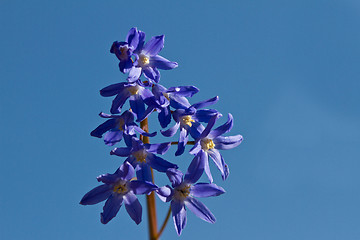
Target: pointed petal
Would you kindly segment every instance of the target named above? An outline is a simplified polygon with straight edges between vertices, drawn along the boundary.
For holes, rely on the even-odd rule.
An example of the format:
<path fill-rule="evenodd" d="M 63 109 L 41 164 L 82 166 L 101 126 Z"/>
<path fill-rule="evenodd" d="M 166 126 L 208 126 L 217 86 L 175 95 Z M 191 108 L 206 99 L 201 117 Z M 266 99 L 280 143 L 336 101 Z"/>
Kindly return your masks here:
<path fill-rule="evenodd" d="M 237 146 L 243 141 L 243 137 L 240 135 L 237 135 L 233 136 L 229 136 L 225 137 L 223 136 L 219 136 L 213 139 L 214 144 L 216 149 L 225 150 L 231 149 Z"/>
<path fill-rule="evenodd" d="M 150 137 L 154 137 L 157 133 L 158 132 L 149 133 L 144 131 L 144 130 L 137 126 L 133 126 L 134 129 L 139 133 L 144 136 Z"/>
<path fill-rule="evenodd" d="M 210 99 L 202 101 L 192 105 L 192 107 L 197 108 L 195 109 L 203 108 L 216 103 L 219 99 L 219 97 L 217 96 L 215 97 L 214 97 Z"/>
<path fill-rule="evenodd" d="M 117 126 L 117 119 L 109 119 L 100 125 L 94 130 L 90 133 L 90 135 L 96 137 L 101 138 L 104 133 Z"/>
<path fill-rule="evenodd" d="M 120 142 L 122 140 L 123 136 L 123 132 L 119 130 L 111 130 L 113 131 L 108 131 L 104 136 L 104 141 L 106 145 L 111 146 L 112 146 L 118 142 Z"/>
<path fill-rule="evenodd" d="M 128 181 L 133 178 L 135 174 L 135 170 L 133 166 L 127 161 L 125 161 L 120 167 L 119 176 L 121 176 L 121 178 Z"/>
<path fill-rule="evenodd" d="M 201 146 L 200 142 L 195 142 L 194 146 L 190 149 L 189 153 L 193 155 L 199 154 L 198 153 L 200 150 L 201 152 Z"/>
<path fill-rule="evenodd" d="M 170 137 L 174 136 L 178 129 L 180 125 L 180 122 L 177 122 L 174 126 L 165 131 L 161 130 L 160 131 L 162 135 L 166 137 Z"/>
<path fill-rule="evenodd" d="M 179 186 L 183 181 L 183 173 L 180 171 L 176 169 L 172 168 L 166 171 L 166 175 L 167 175 L 169 179 L 172 184 L 173 187 Z"/>
<path fill-rule="evenodd" d="M 136 196 L 132 192 L 128 192 L 124 197 L 124 201 L 125 207 L 129 215 L 134 221 L 137 225 L 138 224 L 141 222 L 142 218 L 142 207 Z"/>
<path fill-rule="evenodd" d="M 129 182 L 130 189 L 137 195 L 143 194 L 147 194 L 157 189 L 158 189 L 158 187 L 152 183 L 150 182 L 141 181 L 137 180 L 132 180 L 134 181 Z"/>
<path fill-rule="evenodd" d="M 184 181 L 185 181 L 188 183 L 194 183 L 198 181 L 198 180 L 202 175 L 204 171 L 205 165 L 206 160 L 207 162 L 207 156 L 206 154 L 202 149 L 194 158 L 189 166 L 186 174 L 185 175 Z"/>
<path fill-rule="evenodd" d="M 208 178 L 211 184 L 213 182 L 213 178 L 210 170 L 208 156 L 206 152 L 206 158 L 204 166 L 204 171 Z"/>
<path fill-rule="evenodd" d="M 165 70 L 169 70 L 177 67 L 178 65 L 176 62 L 172 62 L 165 58 L 159 55 L 154 56 L 150 57 L 150 65 L 157 68 Z"/>
<path fill-rule="evenodd" d="M 212 117 L 211 118 L 208 123 L 208 124 L 201 134 L 200 134 L 199 138 L 202 139 L 206 137 L 207 137 L 210 132 L 210 131 L 214 125 L 219 116 L 218 114 L 216 115 L 215 115 Z"/>
<path fill-rule="evenodd" d="M 124 104 L 125 104 L 126 100 L 130 97 L 130 93 L 125 89 L 123 89 L 114 99 L 112 102 L 112 105 L 110 111 L 112 114 L 116 114 L 121 112 L 121 109 Z"/>
<path fill-rule="evenodd" d="M 154 169 L 160 172 L 165 172 L 170 168 L 178 168 L 178 166 L 167 161 L 151 153 L 149 153 L 147 157 L 147 163 Z"/>
<path fill-rule="evenodd" d="M 184 202 L 178 201 L 174 201 L 174 199 L 171 203 L 171 207 L 172 215 L 175 227 L 176 230 L 178 235 L 180 236 L 183 229 L 185 228 L 186 224 L 186 210 L 184 204 Z"/>
<path fill-rule="evenodd" d="M 81 199 L 80 204 L 85 205 L 91 205 L 96 204 L 107 199 L 111 194 L 112 192 L 111 186 L 107 185 L 108 184 L 104 184 L 97 187 L 96 187 L 84 195 L 85 196 Z"/>
<path fill-rule="evenodd" d="M 141 99 L 140 95 L 132 95 L 129 102 L 130 102 L 130 106 L 133 112 L 136 114 L 137 118 L 139 118 L 143 116 L 145 111 L 145 105 L 142 98 Z"/>
<path fill-rule="evenodd" d="M 216 219 L 215 217 L 205 205 L 196 199 L 191 197 L 187 197 L 189 198 L 186 198 L 185 203 L 186 207 L 190 209 L 196 216 L 205 221 L 211 223 L 215 223 Z"/>
<path fill-rule="evenodd" d="M 233 125 L 233 117 L 229 112 L 228 117 L 228 121 L 226 123 L 211 131 L 209 135 L 210 138 L 214 138 L 219 136 L 230 131 L 232 129 Z"/>
<path fill-rule="evenodd" d="M 100 90 L 100 92 L 101 96 L 106 97 L 108 97 L 113 96 L 118 94 L 123 91 L 126 83 L 117 83 L 108 86 Z"/>
<path fill-rule="evenodd" d="M 166 128 L 171 121 L 171 116 L 170 107 L 168 106 L 163 108 L 162 108 L 159 114 L 158 115 L 158 119 L 162 128 Z"/>
<path fill-rule="evenodd" d="M 168 151 L 171 146 L 171 142 L 165 142 L 167 143 L 153 144 L 145 144 L 145 148 L 146 148 L 148 152 L 155 153 L 163 155 L 164 154 Z"/>
<path fill-rule="evenodd" d="M 222 187 L 220 187 L 213 183 L 197 183 L 191 187 L 191 194 L 195 197 L 208 197 L 217 196 L 222 194 L 226 192 L 225 191 Z"/>
<path fill-rule="evenodd" d="M 151 182 L 152 180 L 152 178 L 151 169 L 149 165 L 145 163 L 140 163 L 142 164 L 138 164 L 136 168 L 136 175 L 138 180 L 143 181 Z"/>
<path fill-rule="evenodd" d="M 139 36 L 138 32 L 136 28 L 131 28 L 128 33 L 126 38 L 126 42 L 133 48 L 134 51 L 136 49 L 139 43 Z"/>
<path fill-rule="evenodd" d="M 105 204 L 103 208 L 103 212 L 101 214 L 101 222 L 104 224 L 108 223 L 111 219 L 115 217 L 119 210 L 121 206 L 123 201 L 123 197 L 121 195 L 117 194 L 112 194 L 108 199 Z"/>
<path fill-rule="evenodd" d="M 199 122 L 203 122 L 208 123 L 211 118 L 212 117 L 217 114 L 220 116 L 222 115 L 216 110 L 212 109 L 206 109 L 204 110 L 198 110 L 193 117 L 193 119 L 198 121 Z"/>
<path fill-rule="evenodd" d="M 160 76 L 160 75 L 159 71 L 152 67 L 148 66 L 148 67 L 143 68 L 143 71 L 146 78 L 152 80 L 156 82 L 159 82 Z"/>
<path fill-rule="evenodd" d="M 116 155 L 122 157 L 128 157 L 131 153 L 131 148 L 129 147 L 123 147 L 119 148 L 115 148 L 109 153 L 112 155 Z"/>
<path fill-rule="evenodd" d="M 171 87 L 165 92 L 170 93 L 171 93 L 171 95 L 181 96 L 186 97 L 191 97 L 198 92 L 199 92 L 199 89 L 197 87 L 193 86 L 181 86 L 177 87 Z"/>
<path fill-rule="evenodd" d="M 224 175 L 224 169 L 225 171 L 222 159 L 220 152 L 216 149 L 211 149 L 207 151 L 210 156 L 216 165 L 217 167 L 220 171 L 222 176 Z"/>
<path fill-rule="evenodd" d="M 143 54 L 150 56 L 154 56 L 158 54 L 164 46 L 164 35 L 159 35 L 161 36 L 156 36 L 151 38 L 145 45 L 143 49 Z"/>
<path fill-rule="evenodd" d="M 175 152 L 175 156 L 178 156 L 184 153 L 185 147 L 188 141 L 188 132 L 185 128 L 181 128 L 179 140 L 178 147 L 177 151 Z"/>

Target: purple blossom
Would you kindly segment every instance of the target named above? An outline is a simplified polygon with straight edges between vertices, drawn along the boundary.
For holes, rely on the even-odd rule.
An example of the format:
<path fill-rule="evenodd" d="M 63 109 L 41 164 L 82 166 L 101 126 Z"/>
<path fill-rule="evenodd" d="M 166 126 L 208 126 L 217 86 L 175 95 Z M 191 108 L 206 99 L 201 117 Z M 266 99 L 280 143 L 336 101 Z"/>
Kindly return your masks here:
<path fill-rule="evenodd" d="M 177 156 L 183 154 L 186 145 L 188 141 L 188 137 L 189 133 L 196 131 L 197 127 L 200 123 L 198 122 L 203 122 L 208 123 L 212 116 L 217 115 L 221 116 L 221 114 L 216 110 L 211 109 L 207 109 L 199 110 L 199 108 L 206 107 L 215 103 L 219 100 L 217 96 L 215 97 L 192 105 L 186 109 L 178 109 L 173 112 L 172 115 L 176 123 L 173 127 L 165 131 L 160 131 L 164 136 L 169 137 L 173 136 L 177 131 L 180 127 L 180 132 L 178 148 L 175 154 Z"/>
<path fill-rule="evenodd" d="M 130 217 L 138 224 L 142 221 L 142 207 L 136 196 L 140 194 L 147 194 L 157 189 L 157 186 L 150 182 L 131 180 L 134 176 L 135 170 L 127 161 L 113 174 L 107 174 L 101 175 L 96 179 L 100 182 L 104 183 L 85 194 L 83 198 L 81 199 L 80 204 L 85 205 L 92 205 L 106 200 L 101 217 L 101 222 L 104 224 L 108 223 L 111 219 L 115 217 L 123 203 Z"/>
<path fill-rule="evenodd" d="M 159 197 L 162 201 L 167 202 L 171 201 L 171 206 L 172 216 L 177 233 L 179 236 L 184 228 L 185 228 L 187 219 L 186 214 L 186 207 L 198 217 L 203 220 L 210 223 L 215 223 L 215 217 L 206 206 L 194 197 L 206 197 L 217 196 L 225 193 L 224 189 L 213 183 L 196 183 L 202 174 L 204 163 L 198 160 L 199 161 L 193 161 L 189 167 L 187 172 L 184 178 L 182 173 L 175 169 L 170 169 L 166 172 L 168 177 L 172 184 L 172 186 L 167 185 L 156 190 Z"/>
<path fill-rule="evenodd" d="M 170 142 L 158 144 L 144 144 L 139 140 L 135 138 L 132 138 L 131 146 L 113 149 L 110 153 L 111 155 L 115 155 L 123 157 L 127 157 L 126 161 L 128 161 L 135 168 L 137 177 L 139 180 L 150 181 L 152 180 L 151 171 L 150 167 L 160 172 L 166 172 L 170 168 L 178 168 L 178 166 L 167 161 L 160 157 L 155 155 L 154 153 L 160 154 L 164 154 L 170 148 L 171 144 Z"/>
<path fill-rule="evenodd" d="M 144 136 L 152 137 L 156 135 L 156 132 L 148 133 L 141 129 L 134 121 L 134 113 L 128 110 L 120 115 L 112 115 L 106 114 L 101 112 L 99 115 L 103 118 L 109 119 L 100 125 L 94 130 L 91 132 L 91 136 L 100 138 L 104 137 L 104 141 L 106 145 L 112 146 L 116 143 L 121 141 L 124 136 L 133 136 L 137 132 Z M 129 138 L 125 138 L 125 140 L 127 139 Z"/>
<path fill-rule="evenodd" d="M 141 32 L 139 35 L 139 43 L 133 55 L 135 58 L 133 65 L 129 72 L 128 79 L 129 82 L 133 82 L 138 80 L 143 72 L 145 76 L 149 81 L 159 82 L 160 78 L 160 73 L 158 69 L 169 70 L 177 67 L 179 65 L 175 62 L 172 62 L 163 57 L 158 54 L 164 46 L 164 35 L 157 36 L 153 37 L 144 45 L 145 33 Z"/>
<path fill-rule="evenodd" d="M 219 116 L 217 115 L 213 116 L 209 121 L 207 126 L 205 129 L 202 125 L 198 125 L 198 127 L 194 133 L 194 137 L 196 140 L 194 146 L 190 151 L 191 154 L 195 155 L 194 161 L 198 161 L 197 158 L 204 162 L 204 170 L 209 179 L 211 183 L 213 180 L 208 161 L 208 156 L 210 156 L 221 173 L 223 180 L 226 180 L 229 174 L 229 169 L 222 156 L 218 150 L 226 150 L 231 149 L 237 146 L 242 142 L 243 138 L 241 135 L 229 136 L 220 136 L 232 130 L 233 124 L 233 118 L 231 114 L 228 114 L 228 121 L 224 124 L 213 130 L 211 130 Z"/>
<path fill-rule="evenodd" d="M 147 89 L 141 85 L 137 82 L 130 83 L 122 82 L 123 83 L 118 83 L 110 85 L 100 90 L 101 96 L 105 97 L 116 96 L 112 103 L 110 111 L 113 115 L 121 112 L 121 110 L 127 99 L 129 99 L 130 106 L 132 110 L 138 118 L 142 117 L 145 111 L 145 105 L 144 101 L 148 98 L 153 96 L 150 90 Z"/>

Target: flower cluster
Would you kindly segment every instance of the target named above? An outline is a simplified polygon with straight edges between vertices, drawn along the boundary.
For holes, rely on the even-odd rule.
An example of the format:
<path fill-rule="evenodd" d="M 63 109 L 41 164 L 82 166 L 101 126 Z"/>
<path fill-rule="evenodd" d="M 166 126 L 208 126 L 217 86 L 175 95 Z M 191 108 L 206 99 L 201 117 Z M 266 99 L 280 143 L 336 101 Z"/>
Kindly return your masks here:
<path fill-rule="evenodd" d="M 178 64 L 158 55 L 164 45 L 164 35 L 152 37 L 149 41 L 145 43 L 145 33 L 132 27 L 123 42 L 114 41 L 110 50 L 119 60 L 119 68 L 122 73 L 127 74 L 126 82 L 115 83 L 100 90 L 101 97 L 113 97 L 110 114 L 101 112 L 99 116 L 107 120 L 90 133 L 92 137 L 103 138 L 106 145 L 111 146 L 118 145 L 109 153 L 124 159 L 115 173 L 101 175 L 96 179 L 103 184 L 92 189 L 81 199 L 80 204 L 85 205 L 92 205 L 106 200 L 101 217 L 101 222 L 105 224 L 115 217 L 123 203 L 129 215 L 138 225 L 142 218 L 142 207 L 136 195 L 148 194 L 155 192 L 162 201 L 169 202 L 176 231 L 180 235 L 186 224 L 186 208 L 190 209 L 195 215 L 207 222 L 214 223 L 215 217 L 206 206 L 195 198 L 200 197 L 206 197 L 217 196 L 225 193 L 224 189 L 214 183 L 213 177 L 209 165 L 209 156 L 215 164 L 224 180 L 229 176 L 229 167 L 225 162 L 219 150 L 231 149 L 239 145 L 243 139 L 241 135 L 229 136 L 222 136 L 233 128 L 233 118 L 230 113 L 226 122 L 216 128 L 213 127 L 222 115 L 218 110 L 209 108 L 219 100 L 217 96 L 197 103 L 191 104 L 188 99 L 200 90 L 194 86 L 180 86 L 167 88 L 159 84 L 160 78 L 159 69 L 168 70 L 176 68 Z M 194 157 L 189 163 L 187 171 L 185 175 L 179 170 L 177 165 L 162 157 L 173 144 L 177 146 L 175 157 L 184 154 L 187 145 L 193 145 L 188 153 Z M 155 111 L 158 115 L 161 135 L 168 139 L 174 136 L 179 132 L 178 141 L 165 141 L 161 143 L 151 144 L 143 140 L 155 136 L 158 132 L 148 133 L 147 128 L 147 118 Z M 153 182 L 152 170 L 166 174 L 171 184 L 160 187 Z M 202 183 L 196 183 L 205 172 L 208 182 Z M 124 106 L 128 99 L 129 108 L 124 111 Z"/>

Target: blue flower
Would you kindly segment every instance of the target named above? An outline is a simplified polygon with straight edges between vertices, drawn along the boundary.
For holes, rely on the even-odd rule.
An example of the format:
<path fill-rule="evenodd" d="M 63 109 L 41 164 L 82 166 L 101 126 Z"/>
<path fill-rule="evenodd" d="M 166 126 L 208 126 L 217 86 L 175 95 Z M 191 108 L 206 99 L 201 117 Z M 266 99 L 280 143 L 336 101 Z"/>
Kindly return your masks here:
<path fill-rule="evenodd" d="M 149 89 L 147 89 L 137 82 L 131 83 L 124 82 L 118 83 L 110 85 L 100 90 L 101 96 L 105 97 L 116 96 L 112 103 L 110 111 L 113 115 L 121 112 L 122 107 L 125 103 L 127 99 L 129 99 L 131 110 L 136 114 L 137 118 L 142 117 L 145 111 L 145 105 L 144 101 L 148 98 L 154 96 Z"/>
<path fill-rule="evenodd" d="M 157 186 L 150 182 L 132 180 L 134 176 L 134 168 L 127 161 L 113 174 L 105 174 L 97 177 L 97 180 L 104 183 L 85 194 L 83 198 L 81 199 L 80 204 L 85 205 L 92 205 L 106 200 L 101 217 L 101 222 L 105 224 L 115 217 L 123 203 L 130 217 L 138 224 L 142 221 L 142 207 L 136 196 L 140 194 L 147 194 L 157 189 Z"/>
<path fill-rule="evenodd" d="M 171 144 L 170 142 L 166 143 L 156 144 L 144 144 L 139 140 L 135 138 L 132 138 L 131 146 L 113 149 L 110 153 L 111 155 L 115 155 L 128 158 L 125 160 L 132 164 L 136 171 L 137 179 L 147 181 L 152 181 L 151 168 L 152 168 L 160 172 L 166 172 L 170 168 L 178 168 L 178 166 L 167 161 L 162 158 L 155 155 L 154 153 L 160 154 L 164 154 L 170 148 Z"/>
<path fill-rule="evenodd" d="M 130 111 L 126 110 L 123 114 L 119 115 L 112 115 L 106 114 L 101 112 L 99 115 L 103 118 L 107 118 L 110 119 L 100 125 L 94 130 L 91 132 L 91 136 L 102 138 L 104 134 L 104 141 L 106 145 L 112 146 L 116 143 L 121 141 L 125 134 L 125 141 L 127 140 L 126 136 L 133 136 L 137 132 L 144 136 L 152 137 L 156 135 L 156 132 L 148 133 L 141 129 L 134 121 L 134 114 Z"/>
<path fill-rule="evenodd" d="M 135 28 L 131 28 L 127 35 L 126 40 L 125 42 L 121 42 L 115 41 L 112 46 L 110 50 L 111 53 L 115 54 L 118 59 L 120 60 L 119 65 L 120 71 L 124 73 L 126 73 L 130 71 L 130 70 L 133 66 L 133 61 L 131 57 L 133 53 L 137 48 L 139 44 L 140 37 L 143 33 Z"/>
<path fill-rule="evenodd" d="M 187 219 L 186 214 L 186 207 L 198 217 L 203 220 L 210 223 L 215 223 L 215 217 L 206 206 L 194 197 L 206 197 L 217 196 L 225 193 L 224 189 L 212 183 L 196 183 L 202 174 L 203 162 L 199 161 L 194 161 L 189 167 L 187 172 L 184 178 L 182 173 L 175 169 L 169 169 L 166 173 L 173 186 L 168 185 L 155 190 L 162 201 L 167 202 L 171 201 L 171 207 L 172 215 L 176 231 L 179 236 L 184 228 L 185 228 Z"/>
<path fill-rule="evenodd" d="M 198 125 L 193 137 L 196 139 L 194 146 L 190 151 L 190 153 L 195 155 L 194 162 L 198 158 L 204 162 L 204 170 L 209 179 L 211 183 L 213 180 L 208 161 L 208 156 L 210 156 L 221 173 L 223 180 L 227 178 L 229 174 L 229 169 L 223 158 L 218 150 L 224 150 L 231 149 L 237 146 L 242 142 L 243 138 L 241 135 L 229 136 L 220 136 L 232 130 L 233 124 L 233 118 L 231 114 L 228 114 L 228 121 L 224 124 L 213 130 L 211 130 L 219 116 L 217 115 L 213 116 L 209 121 L 207 126 L 205 129 L 202 125 Z"/>
<path fill-rule="evenodd" d="M 188 141 L 188 136 L 190 132 L 191 135 L 193 131 L 196 131 L 197 127 L 200 123 L 198 122 L 203 122 L 208 123 L 212 116 L 217 115 L 222 115 L 216 110 L 211 109 L 207 109 L 199 110 L 199 108 L 206 107 L 215 103 L 219 100 L 217 96 L 215 97 L 192 105 L 186 109 L 179 109 L 175 110 L 172 114 L 174 119 L 176 123 L 173 127 L 165 131 L 160 131 L 164 136 L 169 137 L 173 136 L 177 131 L 180 127 L 180 134 L 178 148 L 175 154 L 177 156 L 183 154 L 186 145 Z"/>
<path fill-rule="evenodd" d="M 137 121 L 141 121 L 149 116 L 155 109 L 158 113 L 158 119 L 160 123 L 163 128 L 167 127 L 171 120 L 171 113 L 170 106 L 176 109 L 181 108 L 185 109 L 191 106 L 186 97 L 191 97 L 200 90 L 193 86 L 188 86 L 172 87 L 168 89 L 159 84 L 157 84 L 152 86 L 152 92 L 154 96 L 146 99 L 145 101 L 148 106 L 142 118 Z"/>
<path fill-rule="evenodd" d="M 143 72 L 145 76 L 149 81 L 159 82 L 160 78 L 160 73 L 157 69 L 169 70 L 177 67 L 179 65 L 175 62 L 172 62 L 163 57 L 158 54 L 164 46 L 164 35 L 157 36 L 153 37 L 144 45 L 145 33 L 141 32 L 139 35 L 139 43 L 134 53 L 135 60 L 132 67 L 129 72 L 128 81 L 131 82 L 137 81 L 140 77 Z"/>

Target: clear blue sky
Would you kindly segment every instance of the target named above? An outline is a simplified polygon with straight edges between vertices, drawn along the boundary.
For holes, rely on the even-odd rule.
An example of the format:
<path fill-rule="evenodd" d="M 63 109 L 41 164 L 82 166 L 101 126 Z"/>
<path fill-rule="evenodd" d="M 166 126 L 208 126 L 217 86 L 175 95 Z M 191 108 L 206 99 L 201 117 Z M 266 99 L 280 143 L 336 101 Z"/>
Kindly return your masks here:
<path fill-rule="evenodd" d="M 0 239 L 147 239 L 146 215 L 140 227 L 131 221 L 124 209 L 106 226 L 99 221 L 102 204 L 84 207 L 78 204 L 83 194 L 98 184 L 95 177 L 100 174 L 114 171 L 121 161 L 108 153 L 110 149 L 88 134 L 102 121 L 96 114 L 109 110 L 111 99 L 99 97 L 98 90 L 109 84 L 125 80 L 117 67 L 117 60 L 109 52 L 112 41 L 124 39 L 128 30 L 135 25 L 149 36 L 165 34 L 166 40 L 162 55 L 179 63 L 178 69 L 162 73 L 161 83 L 167 87 L 193 84 L 202 90 L 194 97 L 193 102 L 219 95 L 220 101 L 215 107 L 224 114 L 232 113 L 235 119 L 235 126 L 230 134 L 243 134 L 245 139 L 237 149 L 222 152 L 232 172 L 225 183 L 216 175 L 215 181 L 228 192 L 218 198 L 210 198 L 203 201 L 217 217 L 217 224 L 211 225 L 202 221 L 189 212 L 187 226 L 183 232 L 181 239 L 311 240 L 360 239 L 360 207 L 360 151 L 360 94 L 360 2 L 355 0 L 310 0 L 288 1 L 284 0 L 194 1 L 94 1 L 40 1 L 0 0 L 0 111 L 0 178 L 1 182 L 0 205 Z M 162 239 L 178 239 L 171 221 Z M 159 203 L 160 222 L 165 215 L 166 208 Z"/>

